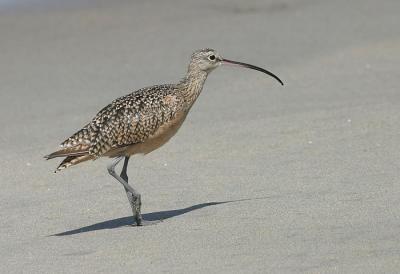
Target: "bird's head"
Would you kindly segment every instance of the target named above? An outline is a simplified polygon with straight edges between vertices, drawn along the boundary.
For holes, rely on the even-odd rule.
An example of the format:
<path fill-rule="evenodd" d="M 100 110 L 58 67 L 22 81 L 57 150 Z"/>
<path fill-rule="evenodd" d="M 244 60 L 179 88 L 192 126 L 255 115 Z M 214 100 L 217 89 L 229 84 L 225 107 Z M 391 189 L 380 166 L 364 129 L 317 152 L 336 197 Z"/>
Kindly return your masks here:
<path fill-rule="evenodd" d="M 262 68 L 249 64 L 236 61 L 229 60 L 221 57 L 221 55 L 213 49 L 207 48 L 205 49 L 201 49 L 196 51 L 192 54 L 190 63 L 189 70 L 197 71 L 199 70 L 208 73 L 216 68 L 221 65 L 231 65 L 243 67 L 256 70 L 264 73 L 274 78 L 283 86 L 283 83 L 277 76 L 270 72 Z"/>
<path fill-rule="evenodd" d="M 221 57 L 216 51 L 212 49 L 207 48 L 205 49 L 201 49 L 194 52 L 191 57 L 190 67 L 193 69 L 198 69 L 202 71 L 209 72 L 210 72 L 221 64 Z"/>

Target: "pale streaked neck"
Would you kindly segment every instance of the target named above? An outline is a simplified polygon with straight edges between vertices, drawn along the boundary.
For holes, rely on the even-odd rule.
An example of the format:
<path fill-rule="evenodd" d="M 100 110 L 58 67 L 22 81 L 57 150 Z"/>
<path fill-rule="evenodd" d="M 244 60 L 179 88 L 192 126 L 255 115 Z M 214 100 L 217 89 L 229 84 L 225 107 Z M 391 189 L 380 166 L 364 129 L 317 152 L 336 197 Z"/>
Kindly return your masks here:
<path fill-rule="evenodd" d="M 197 69 L 192 69 L 189 67 L 188 71 L 185 77 L 179 84 L 181 88 L 181 91 L 184 97 L 186 102 L 188 105 L 188 110 L 191 107 L 201 93 L 204 83 L 208 75 L 208 73 L 202 70 Z"/>

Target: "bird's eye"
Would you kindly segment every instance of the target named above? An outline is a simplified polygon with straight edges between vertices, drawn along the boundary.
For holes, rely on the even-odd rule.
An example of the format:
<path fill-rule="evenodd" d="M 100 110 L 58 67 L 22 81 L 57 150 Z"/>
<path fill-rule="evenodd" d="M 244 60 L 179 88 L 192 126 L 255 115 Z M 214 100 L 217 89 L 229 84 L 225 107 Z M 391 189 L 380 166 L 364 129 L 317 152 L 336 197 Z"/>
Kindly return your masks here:
<path fill-rule="evenodd" d="M 209 60 L 213 60 L 211 61 L 215 60 L 216 56 L 215 58 L 215 55 L 210 55 L 209 58 Z"/>

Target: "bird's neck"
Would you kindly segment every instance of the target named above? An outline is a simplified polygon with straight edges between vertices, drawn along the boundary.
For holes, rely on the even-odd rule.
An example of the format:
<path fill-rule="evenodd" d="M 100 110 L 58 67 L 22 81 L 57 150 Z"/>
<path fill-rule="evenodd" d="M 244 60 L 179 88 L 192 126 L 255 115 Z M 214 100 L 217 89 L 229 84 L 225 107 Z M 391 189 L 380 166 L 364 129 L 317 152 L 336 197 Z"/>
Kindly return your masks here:
<path fill-rule="evenodd" d="M 192 106 L 200 94 L 202 90 L 205 81 L 208 75 L 208 73 L 202 70 L 194 71 L 189 68 L 189 69 L 186 75 L 179 84 L 180 85 L 180 89 L 187 105 L 188 110 Z"/>

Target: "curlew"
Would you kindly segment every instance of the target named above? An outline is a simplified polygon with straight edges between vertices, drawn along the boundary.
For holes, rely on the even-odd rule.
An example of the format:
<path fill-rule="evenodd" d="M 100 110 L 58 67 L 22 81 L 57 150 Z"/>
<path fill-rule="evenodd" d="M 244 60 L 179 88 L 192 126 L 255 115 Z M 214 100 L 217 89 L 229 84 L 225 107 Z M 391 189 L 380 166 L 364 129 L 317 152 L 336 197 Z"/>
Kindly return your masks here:
<path fill-rule="evenodd" d="M 100 157 L 109 157 L 114 159 L 107 167 L 108 171 L 124 188 L 133 212 L 133 218 L 137 225 L 142 225 L 141 206 L 141 194 L 128 183 L 127 167 L 131 155 L 138 154 L 148 154 L 166 143 L 179 129 L 202 90 L 205 81 L 209 73 L 222 64 L 228 64 L 257 70 L 273 77 L 283 85 L 282 81 L 274 74 L 262 68 L 252 65 L 223 58 L 213 49 L 202 49 L 194 52 L 191 57 L 186 76 L 177 84 L 156 85 L 140 89 L 117 99 L 105 107 L 85 126 L 62 143 L 60 150 L 45 156 L 46 160 L 58 157 L 65 157 L 57 168 L 56 172 L 88 160 L 94 160 Z M 115 168 L 122 159 L 125 159 L 120 176 L 116 173 Z"/>

